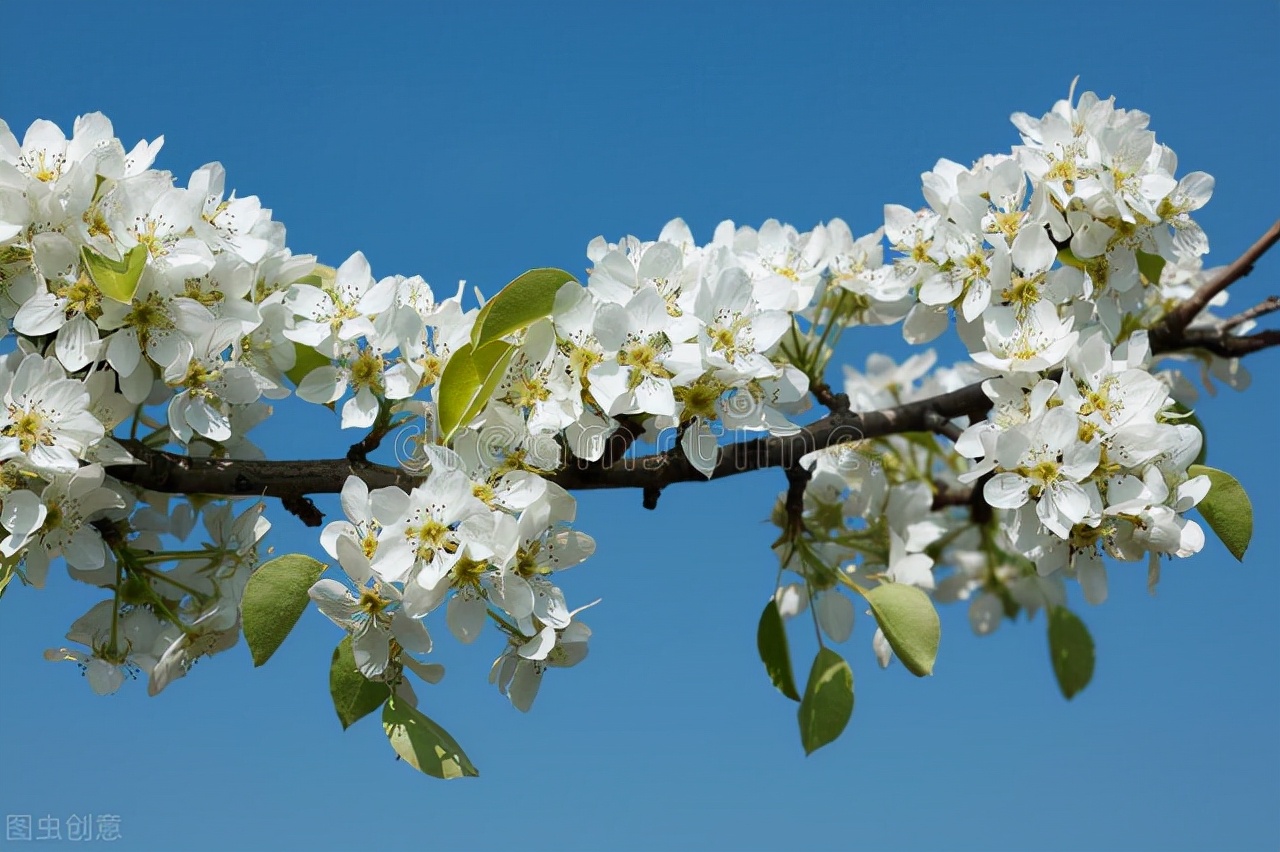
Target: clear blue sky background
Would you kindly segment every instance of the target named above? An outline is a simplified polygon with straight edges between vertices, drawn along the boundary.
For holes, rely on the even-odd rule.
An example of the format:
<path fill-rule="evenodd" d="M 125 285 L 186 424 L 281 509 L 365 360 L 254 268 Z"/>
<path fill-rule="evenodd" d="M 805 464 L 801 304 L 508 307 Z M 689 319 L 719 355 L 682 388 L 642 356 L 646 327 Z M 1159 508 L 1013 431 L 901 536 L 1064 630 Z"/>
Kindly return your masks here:
<path fill-rule="evenodd" d="M 1257 534 L 1243 566 L 1213 540 L 1199 557 L 1167 566 L 1157 599 L 1145 595 L 1143 567 L 1113 569 L 1111 602 L 1094 609 L 1075 599 L 1099 646 L 1095 682 L 1070 704 L 1060 697 L 1050 672 L 1042 619 L 973 638 L 961 607 L 944 612 L 942 654 L 932 679 L 875 666 L 867 617 L 844 650 L 854 666 L 859 702 L 844 738 L 806 760 L 795 729 L 795 706 L 770 688 L 755 654 L 755 622 L 773 584 L 772 528 L 760 522 L 784 481 L 772 473 L 668 490 L 655 513 L 641 510 L 639 493 L 590 494 L 581 502 L 580 527 L 598 538 L 598 555 L 563 579 L 572 602 L 605 598 L 587 619 L 597 633 L 583 665 L 549 675 L 532 714 L 520 715 L 485 682 L 497 635 L 464 649 L 436 627 L 446 681 L 420 691 L 424 709 L 453 732 L 481 768 L 481 778 L 442 784 L 395 762 L 374 718 L 342 733 L 327 698 L 327 667 L 339 631 L 313 610 L 267 667 L 254 671 L 242 644 L 150 701 L 141 683 L 97 699 L 73 668 L 40 659 L 97 596 L 56 572 L 44 593 L 13 588 L 0 608 L 0 814 L 118 814 L 126 850 L 527 849 L 1275 849 L 1280 842 L 1280 736 L 1277 731 L 1280 570 L 1275 422 L 1280 352 L 1252 358 L 1253 391 L 1203 400 L 1212 463 L 1237 474 L 1255 500 Z M 53 11 L 10 7 L 6 19 L 31 18 L 0 56 L 0 113 L 19 133 L 37 116 L 69 126 L 78 113 L 105 111 L 126 143 L 166 135 L 159 165 L 180 175 L 218 159 L 241 194 L 257 194 L 289 228 L 290 246 L 334 264 L 362 248 L 378 274 L 420 273 L 447 295 L 460 277 L 490 292 L 532 265 L 583 270 L 588 239 L 633 233 L 652 240 L 668 218 L 683 216 L 704 240 L 722 217 L 753 225 L 774 216 L 803 228 L 840 215 L 860 234 L 878 226 L 884 202 L 921 205 L 918 176 L 942 156 L 965 162 L 1016 143 L 1011 111 L 1045 112 L 1072 81 L 1152 114 L 1157 135 L 1180 154 L 1181 171 L 1208 170 L 1219 183 L 1201 216 L 1219 264 L 1232 259 L 1280 215 L 1276 157 L 1280 19 L 1276 2 L 1120 4 L 865 4 L 843 3 L 490 4 L 278 3 L 76 3 Z M 286 402 L 256 436 L 273 457 L 340 455 L 351 439 L 326 412 Z M 312 533 L 272 505 L 274 547 L 323 555 Z M 1280 291 L 1280 256 L 1271 256 L 1236 290 L 1238 303 Z M 846 358 L 858 365 L 871 346 L 905 355 L 896 333 L 848 342 Z"/>

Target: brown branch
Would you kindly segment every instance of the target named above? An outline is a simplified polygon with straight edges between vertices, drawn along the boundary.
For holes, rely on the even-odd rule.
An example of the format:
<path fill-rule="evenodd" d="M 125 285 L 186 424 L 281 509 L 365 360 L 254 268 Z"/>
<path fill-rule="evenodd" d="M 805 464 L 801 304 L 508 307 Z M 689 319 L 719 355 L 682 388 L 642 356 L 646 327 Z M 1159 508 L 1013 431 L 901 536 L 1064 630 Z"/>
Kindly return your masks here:
<path fill-rule="evenodd" d="M 794 541 L 805 533 L 804 516 L 804 497 L 807 486 L 813 476 L 811 472 L 798 463 L 785 468 L 785 472 L 788 483 L 784 506 L 787 519 L 787 527 L 784 536 L 789 541 Z"/>
<path fill-rule="evenodd" d="M 971 487 L 955 487 L 942 483 L 935 483 L 935 492 L 931 508 L 935 511 L 945 508 L 969 505 L 975 490 Z"/>
<path fill-rule="evenodd" d="M 348 476 L 357 475 L 371 488 L 395 486 L 408 491 L 426 479 L 400 468 L 372 463 L 362 458 L 361 443 L 345 459 L 274 461 L 193 458 L 150 448 L 136 440 L 120 441 L 141 464 L 108 466 L 107 473 L 123 482 L 162 493 L 273 497 L 281 500 L 308 525 L 319 525 L 322 516 L 306 495 L 339 493 Z M 764 468 L 800 469 L 799 459 L 808 453 L 831 446 L 911 432 L 935 432 L 956 440 L 961 430 L 952 420 L 966 416 L 973 422 L 986 416 L 991 404 L 979 382 L 948 393 L 878 411 L 852 412 L 845 394 L 834 394 L 826 385 L 815 386 L 815 392 L 831 413 L 788 436 L 767 436 L 723 446 L 710 478 L 717 479 Z M 687 459 L 677 443 L 671 450 L 627 459 L 626 453 L 643 430 L 635 419 L 620 417 L 620 427 L 610 439 L 603 458 L 595 463 L 571 458 L 569 465 L 548 477 L 567 489 L 585 490 L 623 488 L 642 488 L 645 508 L 655 508 L 662 489 L 674 483 L 707 479 Z M 1248 273 L 1258 258 L 1280 239 L 1280 222 L 1217 277 L 1168 314 L 1150 331 L 1152 353 L 1163 354 L 1195 348 L 1227 357 L 1238 357 L 1280 344 L 1280 331 L 1270 330 L 1248 335 L 1232 335 L 1230 330 L 1246 320 L 1234 317 L 1213 327 L 1187 329 L 1189 323 L 1217 293 Z M 981 499 L 981 481 L 967 493 L 975 515 L 991 511 Z M 1249 319 L 1280 308 L 1274 296 L 1247 312 Z M 942 505 L 955 505 L 952 494 L 939 495 Z"/>
<path fill-rule="evenodd" d="M 931 431 L 948 438 L 953 442 L 957 441 L 963 432 L 959 426 L 937 412 L 930 411 L 925 414 L 925 422 Z"/>
<path fill-rule="evenodd" d="M 606 440 L 605 450 L 600 461 L 604 464 L 612 464 L 624 457 L 633 444 L 643 433 L 644 429 L 642 424 L 630 415 L 622 415 L 615 418 L 618 424 L 616 431 Z"/>
<path fill-rule="evenodd" d="M 817 401 L 833 413 L 850 411 L 850 401 L 847 394 L 834 392 L 828 384 L 820 383 L 812 386 L 811 391 Z"/>
<path fill-rule="evenodd" d="M 206 494 L 229 496 L 261 496 L 290 499 L 312 494 L 339 493 L 348 476 L 357 475 L 372 488 L 396 485 L 408 491 L 425 479 L 400 468 L 346 459 L 271 461 L 193 458 L 148 447 L 138 441 L 124 440 L 120 442 L 143 464 L 110 466 L 107 472 L 121 481 L 163 493 Z M 927 421 L 939 416 L 950 420 L 988 403 L 979 383 L 939 396 L 879 411 L 833 413 L 786 437 L 767 436 L 724 446 L 710 478 L 716 479 L 764 468 L 798 466 L 801 456 L 834 445 L 907 432 L 930 431 Z M 570 459 L 570 465 L 547 478 L 569 489 L 641 488 L 656 492 L 673 483 L 706 479 L 677 448 L 637 458 L 622 458 L 606 463 Z"/>
<path fill-rule="evenodd" d="M 1227 358 L 1238 358 L 1274 346 L 1280 345 L 1280 330 L 1267 330 L 1249 335 L 1231 335 L 1226 328 L 1193 329 L 1183 332 L 1181 349 L 1200 349 Z"/>
<path fill-rule="evenodd" d="M 1183 332 L 1190 324 L 1209 304 L 1214 297 L 1236 281 L 1250 273 L 1256 262 L 1263 254 L 1280 240 L 1280 220 L 1278 220 L 1258 241 L 1213 279 L 1205 283 L 1187 299 L 1176 306 L 1150 329 L 1149 338 L 1153 349 L 1172 349 Z"/>
<path fill-rule="evenodd" d="M 1221 322 L 1221 328 L 1228 330 L 1267 314 L 1280 310 L 1280 296 L 1272 295 L 1263 301 Z"/>
<path fill-rule="evenodd" d="M 121 481 L 159 492 L 177 494 L 206 494 L 228 496 L 259 496 L 277 498 L 306 512 L 303 500 L 308 494 L 339 493 L 348 476 L 357 475 L 372 488 L 394 486 L 409 490 L 424 479 L 404 469 L 366 462 L 359 463 L 344 459 L 293 461 L 272 461 L 196 458 L 154 449 L 137 440 L 121 439 L 120 443 L 142 464 L 108 466 L 106 472 Z"/>

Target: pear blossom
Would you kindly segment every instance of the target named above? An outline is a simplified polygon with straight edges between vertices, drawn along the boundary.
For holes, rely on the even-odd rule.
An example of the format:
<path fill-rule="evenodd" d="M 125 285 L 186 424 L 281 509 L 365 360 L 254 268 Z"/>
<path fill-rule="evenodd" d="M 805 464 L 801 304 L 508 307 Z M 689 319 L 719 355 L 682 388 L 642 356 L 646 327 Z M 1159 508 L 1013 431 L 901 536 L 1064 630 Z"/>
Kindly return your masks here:
<path fill-rule="evenodd" d="M 367 260 L 362 252 L 356 252 L 337 268 L 331 284 L 323 288 L 310 284 L 294 284 L 285 298 L 285 304 L 298 318 L 294 328 L 286 331 L 286 336 L 299 343 L 312 346 L 325 355 L 336 356 L 338 343 L 352 341 L 359 337 L 374 338 L 377 333 L 372 317 L 390 308 L 396 296 L 395 283 L 392 279 L 383 279 L 375 283 Z"/>
<path fill-rule="evenodd" d="M 20 352 L 14 352 L 0 367 L 0 386 L 3 390 L 3 407 L 0 411 L 0 461 L 20 457 L 38 472 L 71 472 L 77 469 L 80 458 L 92 444 L 103 438 L 105 429 L 89 410 L 90 396 L 83 383 L 69 378 L 56 360 L 31 353 L 19 358 Z"/>
<path fill-rule="evenodd" d="M 1062 407 L 1051 409 L 1037 421 L 1002 432 L 996 442 L 996 474 L 984 487 L 984 496 L 989 504 L 998 508 L 1017 509 L 1029 500 L 1036 500 L 1037 516 L 1043 524 L 1061 538 L 1067 538 L 1073 525 L 1085 519 L 1099 499 L 1095 487 L 1081 483 L 1098 467 L 1100 448 L 1096 442 L 1085 443 L 1079 440 L 1076 414 Z"/>
<path fill-rule="evenodd" d="M 339 537 L 336 542 L 339 563 L 360 592 L 358 598 L 337 580 L 325 578 L 318 581 L 309 589 L 309 594 L 323 613 L 352 636 L 352 649 L 357 667 L 365 677 L 373 679 L 381 675 L 389 663 L 392 640 L 411 653 L 430 653 L 432 646 L 431 638 L 422 623 L 405 612 L 400 591 L 392 584 L 381 580 L 357 543 L 349 537 Z"/>
<path fill-rule="evenodd" d="M 507 696 L 515 707 L 523 712 L 529 712 L 539 691 L 543 675 L 548 667 L 564 668 L 576 665 L 587 656 L 591 628 L 572 617 L 593 604 L 572 611 L 567 625 L 562 629 L 545 628 L 532 638 L 512 635 L 504 652 L 494 663 L 489 676 L 490 683 L 497 685 L 500 693 Z"/>

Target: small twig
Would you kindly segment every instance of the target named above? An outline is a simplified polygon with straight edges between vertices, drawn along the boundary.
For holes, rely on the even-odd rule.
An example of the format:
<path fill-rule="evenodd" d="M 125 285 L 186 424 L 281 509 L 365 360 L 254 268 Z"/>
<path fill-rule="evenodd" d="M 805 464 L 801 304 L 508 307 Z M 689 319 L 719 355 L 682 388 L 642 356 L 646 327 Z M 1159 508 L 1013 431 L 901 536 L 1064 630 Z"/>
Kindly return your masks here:
<path fill-rule="evenodd" d="M 985 484 L 994 477 L 994 471 L 990 471 L 981 477 L 971 486 L 970 503 L 970 517 L 975 524 L 984 525 L 992 520 L 994 514 L 994 509 L 985 499 L 984 492 Z"/>
<path fill-rule="evenodd" d="M 346 455 L 347 460 L 355 464 L 361 464 L 367 462 L 367 456 L 379 447 L 382 439 L 389 432 L 390 413 L 386 403 L 381 403 L 374 423 L 369 433 L 359 441 L 351 446 Z"/>
<path fill-rule="evenodd" d="M 616 463 L 624 457 L 634 443 L 643 432 L 643 426 L 638 420 L 629 415 L 621 415 L 614 418 L 618 424 L 617 428 L 606 440 L 604 453 L 597 464 L 606 468 Z"/>
<path fill-rule="evenodd" d="M 943 483 L 935 482 L 935 491 L 931 509 L 935 511 L 945 508 L 970 505 L 974 489 L 965 487 L 955 488 Z"/>
<path fill-rule="evenodd" d="M 1251 272 L 1256 262 L 1263 254 L 1280 240 L 1280 221 L 1278 219 L 1262 237 L 1216 277 L 1205 283 L 1188 298 L 1175 307 L 1150 329 L 1150 339 L 1153 349 L 1167 348 L 1175 342 L 1196 316 L 1202 312 L 1214 297 L 1238 280 Z"/>
<path fill-rule="evenodd" d="M 656 510 L 661 492 L 661 488 L 654 486 L 645 486 L 642 492 L 642 507 L 647 510 Z"/>
<path fill-rule="evenodd" d="M 1280 330 L 1267 330 L 1249 335 L 1231 335 L 1220 328 L 1186 330 L 1182 335 L 1180 348 L 1189 349 L 1201 349 L 1226 358 L 1237 358 L 1275 346 L 1280 345 Z"/>
<path fill-rule="evenodd" d="M 307 527 L 319 527 L 323 522 L 324 516 L 309 497 L 302 496 L 289 496 L 281 498 L 281 503 L 285 509 L 299 518 Z"/>
<path fill-rule="evenodd" d="M 850 400 L 846 393 L 835 393 L 827 383 L 820 383 L 812 387 L 811 391 L 817 401 L 833 413 L 850 411 Z"/>
<path fill-rule="evenodd" d="M 812 472 L 798 464 L 788 466 L 784 469 L 788 482 L 788 489 L 784 504 L 787 517 L 787 536 L 789 540 L 794 540 L 804 532 L 804 525 L 803 517 L 804 509 L 804 496 L 807 485 L 812 477 Z"/>
<path fill-rule="evenodd" d="M 1262 316 L 1280 310 L 1280 296 L 1272 295 L 1262 302 L 1235 315 L 1226 319 L 1219 325 L 1222 330 L 1229 330 Z"/>
<path fill-rule="evenodd" d="M 935 411 L 927 411 L 924 416 L 925 425 L 932 431 L 945 437 L 954 442 L 958 440 L 964 431 L 959 426 Z"/>

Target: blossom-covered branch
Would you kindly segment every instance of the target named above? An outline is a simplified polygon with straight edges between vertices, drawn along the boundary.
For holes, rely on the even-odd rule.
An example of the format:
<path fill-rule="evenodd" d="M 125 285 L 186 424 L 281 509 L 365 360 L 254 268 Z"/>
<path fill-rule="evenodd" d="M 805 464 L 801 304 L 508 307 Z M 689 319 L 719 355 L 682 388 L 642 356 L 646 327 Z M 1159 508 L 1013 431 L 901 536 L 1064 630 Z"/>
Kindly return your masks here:
<path fill-rule="evenodd" d="M 72 136 L 37 120 L 20 141 L 0 123 L 0 313 L 15 344 L 0 361 L 0 593 L 15 580 L 42 588 L 53 559 L 108 596 L 77 621 L 50 658 L 78 662 L 97 692 L 114 692 L 129 671 L 146 673 L 153 694 L 244 634 L 258 663 L 269 657 L 309 601 L 341 629 L 333 690 L 344 724 L 382 704 L 384 729 L 402 749 L 409 731 L 438 731 L 410 762 L 445 778 L 475 772 L 454 741 L 416 711 L 412 683 L 438 681 L 428 621 L 439 609 L 452 636 L 472 643 L 491 625 L 503 642 L 489 679 L 520 710 L 530 709 L 546 671 L 582 661 L 592 632 L 567 604 L 558 573 L 591 557 L 595 541 L 573 527 L 576 491 L 638 487 L 649 509 L 666 486 L 781 467 L 788 483 L 773 509 L 779 570 L 761 623 L 760 650 L 777 688 L 793 699 L 785 621 L 810 611 L 822 648 L 814 666 L 831 718 L 801 714 L 805 748 L 819 747 L 848 722 L 853 676 L 827 643 L 850 638 L 855 596 L 866 600 L 878 625 L 871 642 L 883 666 L 896 658 L 918 676 L 931 672 L 939 635 L 933 603 L 966 600 L 977 633 L 1045 608 L 1062 620 L 1069 580 L 1095 605 L 1107 597 L 1107 563 L 1144 563 L 1153 587 L 1163 559 L 1193 556 L 1205 543 L 1196 508 L 1238 557 L 1248 544 L 1248 524 L 1213 521 L 1248 516 L 1248 501 L 1227 473 L 1203 467 L 1195 385 L 1182 362 L 1242 390 L 1249 380 L 1240 357 L 1280 343 L 1280 332 L 1253 328 L 1276 308 L 1275 296 L 1223 319 L 1212 312 L 1280 235 L 1280 224 L 1224 271 L 1203 269 L 1209 240 L 1191 215 L 1211 198 L 1214 179 L 1200 171 L 1175 177 L 1176 159 L 1138 112 L 1074 91 L 1043 116 L 1013 115 L 1020 144 L 967 166 L 943 159 L 921 178 L 927 207 L 884 206 L 883 227 L 859 237 L 839 218 L 805 232 L 771 219 L 757 229 L 724 221 L 704 243 L 678 218 L 652 239 L 591 240 L 585 283 L 559 269 L 529 269 L 480 306 L 437 294 L 421 276 L 377 277 L 361 252 L 330 268 L 286 248 L 284 229 L 256 197 L 228 193 L 220 164 L 199 168 L 183 186 L 153 166 L 160 140 L 125 149 L 101 114 L 78 118 Z M 329 410 L 359 435 L 341 459 L 266 461 L 249 435 L 288 396 Z M 339 493 L 344 517 L 325 525 L 317 542 L 345 577 L 321 577 L 327 564 L 300 554 L 259 565 L 267 496 L 314 527 L 323 519 L 308 495 Z M 833 388 L 831 363 L 843 335 L 859 327 L 900 325 L 906 342 L 922 346 L 954 327 L 968 357 L 943 368 L 929 349 L 900 362 L 875 353 Z M 1061 685 L 1068 696 L 1083 685 L 1078 671 Z"/>
<path fill-rule="evenodd" d="M 722 445 L 717 462 L 708 472 L 699 471 L 680 448 L 650 454 L 589 462 L 570 456 L 567 466 L 548 474 L 546 478 L 570 490 L 625 488 L 664 488 L 675 483 L 705 481 L 768 468 L 784 468 L 815 451 L 841 444 L 910 433 L 936 431 L 939 424 L 983 414 L 991 405 L 980 381 L 956 390 L 882 410 L 858 412 L 840 408 L 789 435 L 764 437 Z M 111 466 L 107 472 L 120 480 L 152 491 L 175 494 L 286 498 L 339 493 L 348 476 L 357 476 L 371 488 L 398 487 L 408 491 L 427 478 L 404 467 L 340 459 L 276 461 L 198 458 L 153 449 L 138 441 L 121 442 L 141 464 Z M 1162 336 L 1163 345 L 1152 347 L 1156 355 L 1199 349 L 1225 357 L 1239 357 L 1280 343 L 1280 332 L 1266 331 L 1250 335 L 1231 334 L 1233 326 L 1184 329 Z M 1271 240 L 1249 250 L 1250 264 L 1276 240 Z M 1219 293 L 1222 275 L 1210 282 Z"/>

